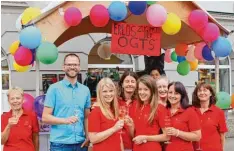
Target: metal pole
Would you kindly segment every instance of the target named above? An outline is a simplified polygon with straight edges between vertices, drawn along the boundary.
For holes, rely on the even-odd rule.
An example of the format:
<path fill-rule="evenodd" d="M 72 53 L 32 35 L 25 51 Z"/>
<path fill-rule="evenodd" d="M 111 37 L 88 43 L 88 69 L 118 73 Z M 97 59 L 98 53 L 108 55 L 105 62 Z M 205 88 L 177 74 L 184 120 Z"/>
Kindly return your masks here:
<path fill-rule="evenodd" d="M 40 94 L 40 63 L 38 59 L 36 57 L 36 63 L 35 67 L 36 73 L 36 96 L 39 96 Z"/>
<path fill-rule="evenodd" d="M 219 58 L 217 57 L 215 57 L 215 81 L 216 93 L 220 92 L 219 91 Z"/>

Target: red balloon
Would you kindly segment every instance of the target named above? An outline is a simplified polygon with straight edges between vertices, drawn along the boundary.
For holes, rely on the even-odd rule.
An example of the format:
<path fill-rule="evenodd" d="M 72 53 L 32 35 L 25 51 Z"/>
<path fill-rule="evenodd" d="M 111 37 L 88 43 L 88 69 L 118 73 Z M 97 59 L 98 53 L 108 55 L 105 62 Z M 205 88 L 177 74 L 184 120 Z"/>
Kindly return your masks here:
<path fill-rule="evenodd" d="M 71 7 L 67 9 L 66 10 L 64 14 L 64 19 L 69 26 L 76 26 L 80 23 L 82 19 L 82 15 L 79 9 L 75 7 Z"/>
<path fill-rule="evenodd" d="M 176 44 L 175 51 L 178 56 L 186 56 L 188 49 L 188 45 L 186 44 L 178 44 L 177 46 Z"/>
<path fill-rule="evenodd" d="M 31 111 L 33 111 L 34 107 L 33 109 L 34 103 L 34 97 L 29 94 L 25 93 L 24 94 L 24 101 L 23 106 L 24 110 Z"/>
<path fill-rule="evenodd" d="M 90 11 L 90 20 L 93 25 L 97 27 L 103 27 L 107 25 L 109 21 L 109 13 L 105 6 L 98 4 L 94 6 L 93 6 L 91 10 Z"/>
<path fill-rule="evenodd" d="M 189 16 L 188 20 L 190 25 L 194 30 L 198 32 L 199 31 L 207 25 L 208 21 L 208 15 L 202 10 L 197 9 L 197 10 L 192 11 Z"/>
<path fill-rule="evenodd" d="M 212 42 L 214 41 L 219 37 L 220 33 L 219 28 L 216 24 L 212 23 L 208 23 L 203 29 L 201 32 L 201 35 L 204 40 L 208 42 Z"/>
<path fill-rule="evenodd" d="M 14 56 L 14 58 L 17 64 L 21 66 L 26 66 L 31 64 L 33 57 L 31 50 L 22 46 L 20 46 L 16 52 Z"/>

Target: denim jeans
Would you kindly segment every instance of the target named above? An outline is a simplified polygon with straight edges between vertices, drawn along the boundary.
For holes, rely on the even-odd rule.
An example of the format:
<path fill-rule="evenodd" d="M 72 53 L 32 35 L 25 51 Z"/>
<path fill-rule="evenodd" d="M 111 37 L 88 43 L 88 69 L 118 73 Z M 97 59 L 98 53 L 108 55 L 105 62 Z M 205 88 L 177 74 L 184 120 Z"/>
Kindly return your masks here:
<path fill-rule="evenodd" d="M 63 144 L 50 142 L 50 151 L 87 151 L 88 149 L 88 147 L 85 147 L 81 148 L 81 144 L 82 146 L 81 142 L 80 144 Z"/>

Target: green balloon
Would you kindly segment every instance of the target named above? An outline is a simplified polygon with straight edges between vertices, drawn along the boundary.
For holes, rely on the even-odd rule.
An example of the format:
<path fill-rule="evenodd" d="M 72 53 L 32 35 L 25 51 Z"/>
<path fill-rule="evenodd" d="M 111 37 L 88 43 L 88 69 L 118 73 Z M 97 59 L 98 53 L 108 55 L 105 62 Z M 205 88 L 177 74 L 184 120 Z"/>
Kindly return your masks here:
<path fill-rule="evenodd" d="M 177 66 L 177 71 L 180 75 L 184 76 L 188 74 L 190 71 L 190 66 L 188 61 L 182 61 L 184 62 L 180 62 Z"/>
<path fill-rule="evenodd" d="M 147 1 L 147 4 L 150 5 L 155 4 L 157 2 L 155 1 Z"/>
<path fill-rule="evenodd" d="M 171 60 L 175 62 L 177 62 L 177 55 L 175 51 L 174 50 L 171 54 Z"/>
<path fill-rule="evenodd" d="M 225 109 L 230 108 L 231 103 L 231 99 L 230 95 L 226 92 L 218 92 L 216 96 L 217 102 L 216 101 L 216 106 L 217 106 L 222 109 Z"/>
<path fill-rule="evenodd" d="M 58 56 L 58 50 L 56 46 L 52 43 L 48 42 L 42 42 L 38 48 L 37 48 L 36 52 L 36 56 L 41 63 L 46 64 L 51 64 L 55 62 L 57 60 Z"/>

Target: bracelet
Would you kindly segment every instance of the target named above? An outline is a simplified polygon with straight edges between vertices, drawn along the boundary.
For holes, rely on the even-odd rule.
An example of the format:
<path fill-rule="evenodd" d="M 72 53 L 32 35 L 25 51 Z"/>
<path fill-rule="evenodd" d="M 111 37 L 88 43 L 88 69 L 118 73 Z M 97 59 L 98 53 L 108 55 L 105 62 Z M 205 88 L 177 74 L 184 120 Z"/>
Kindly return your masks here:
<path fill-rule="evenodd" d="M 177 128 L 177 132 L 176 137 L 178 137 L 180 132 Z"/>

